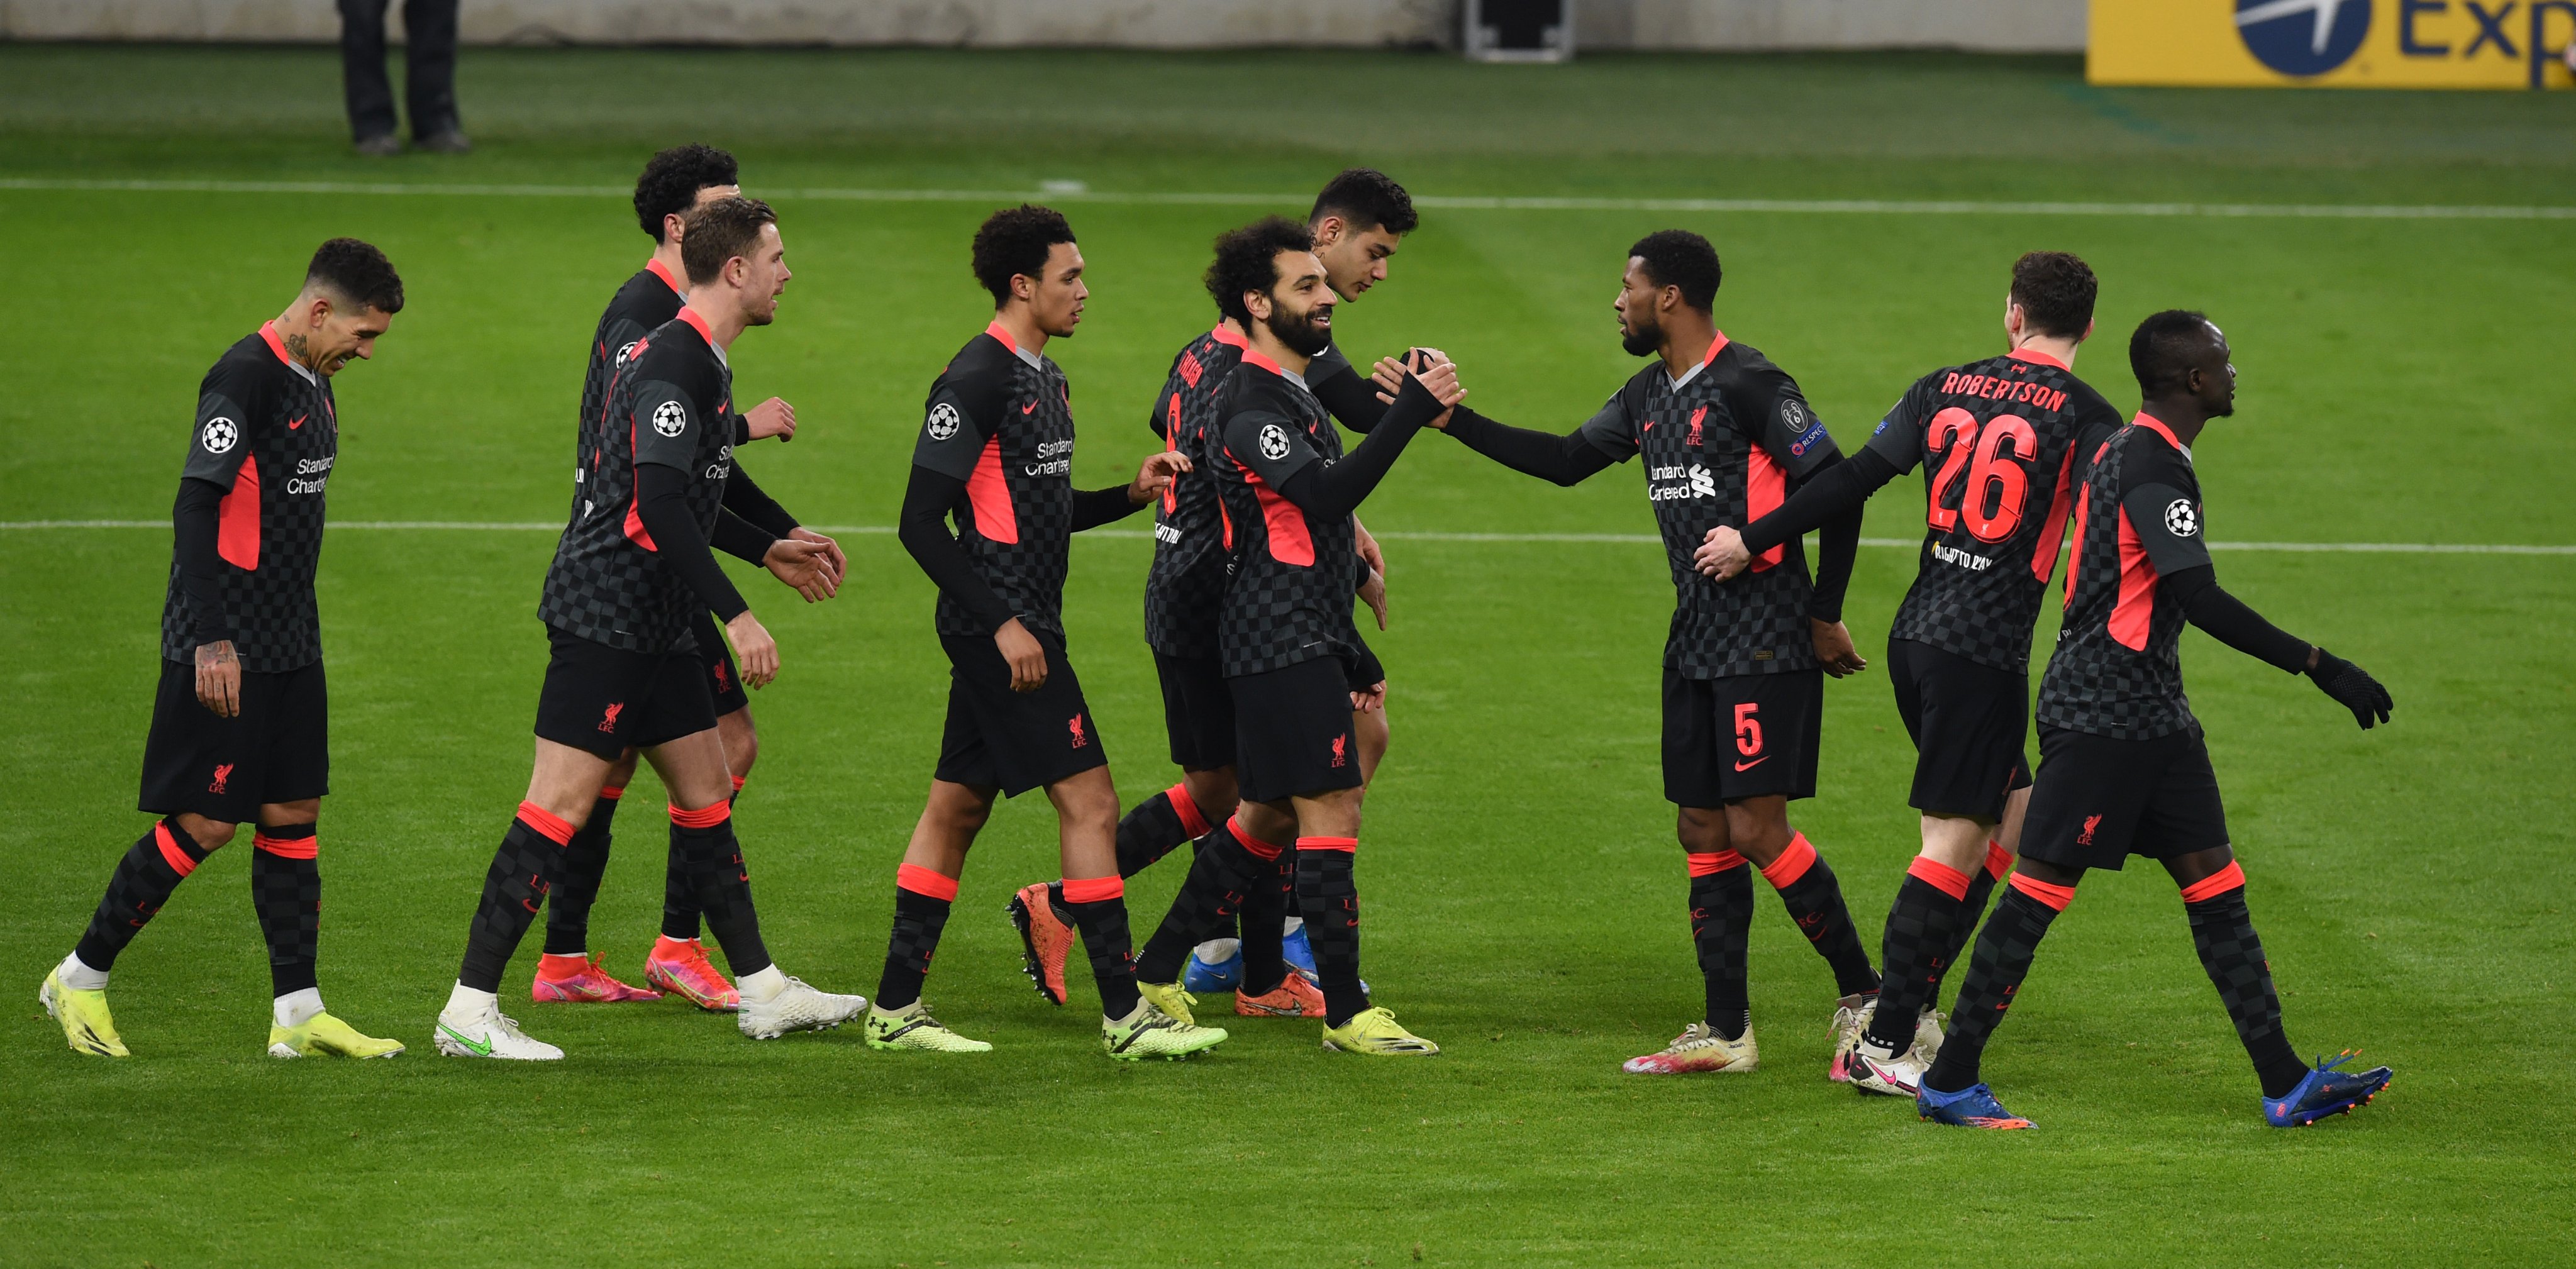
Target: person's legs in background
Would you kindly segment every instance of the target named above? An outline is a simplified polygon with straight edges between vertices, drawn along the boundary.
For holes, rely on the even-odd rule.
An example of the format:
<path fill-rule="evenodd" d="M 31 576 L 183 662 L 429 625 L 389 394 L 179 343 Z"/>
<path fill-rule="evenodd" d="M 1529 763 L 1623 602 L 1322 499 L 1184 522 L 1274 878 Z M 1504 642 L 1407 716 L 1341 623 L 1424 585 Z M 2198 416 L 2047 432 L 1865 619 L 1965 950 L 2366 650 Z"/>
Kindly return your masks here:
<path fill-rule="evenodd" d="M 462 130 L 453 91 L 459 37 L 458 0 L 405 0 L 406 48 L 406 102 L 415 146 L 438 153 L 466 153 L 471 145 Z"/>
<path fill-rule="evenodd" d="M 338 0 L 342 23 L 341 41 L 345 100 L 355 145 L 360 154 L 381 157 L 399 153 L 401 145 L 395 134 L 397 123 L 386 65 L 384 18 L 389 0 Z"/>

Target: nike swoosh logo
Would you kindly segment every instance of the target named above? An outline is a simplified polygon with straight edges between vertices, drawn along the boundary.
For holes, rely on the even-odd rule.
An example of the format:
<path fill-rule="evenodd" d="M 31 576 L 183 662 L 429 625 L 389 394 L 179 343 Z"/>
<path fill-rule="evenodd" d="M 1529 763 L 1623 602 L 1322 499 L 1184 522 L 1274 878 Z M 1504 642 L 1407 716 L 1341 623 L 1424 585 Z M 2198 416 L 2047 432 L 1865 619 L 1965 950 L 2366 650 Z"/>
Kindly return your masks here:
<path fill-rule="evenodd" d="M 1023 407 L 1023 415 L 1032 414 L 1038 402 L 1033 401 Z"/>
<path fill-rule="evenodd" d="M 487 1039 L 479 1044 L 445 1024 L 441 1023 L 438 1028 L 461 1046 L 481 1057 L 490 1057 L 493 1050 L 493 1042 Z"/>
<path fill-rule="evenodd" d="M 309 415 L 307 416 L 299 416 L 289 422 L 287 426 L 291 430 L 299 429 L 301 425 Z"/>
<path fill-rule="evenodd" d="M 1768 760 L 1769 754 L 1749 762 L 1737 762 L 1734 767 L 1735 771 L 1739 773 L 1746 771 Z"/>

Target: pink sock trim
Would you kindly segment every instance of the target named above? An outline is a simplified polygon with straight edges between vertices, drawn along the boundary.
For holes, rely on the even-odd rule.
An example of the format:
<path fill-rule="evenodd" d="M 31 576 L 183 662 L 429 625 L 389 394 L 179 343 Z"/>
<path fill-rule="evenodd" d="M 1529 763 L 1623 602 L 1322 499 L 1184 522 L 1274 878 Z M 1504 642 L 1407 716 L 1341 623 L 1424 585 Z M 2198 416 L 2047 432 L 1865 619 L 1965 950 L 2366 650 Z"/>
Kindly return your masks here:
<path fill-rule="evenodd" d="M 1760 870 L 1765 879 L 1778 890 L 1795 883 L 1817 862 L 1818 855 L 1815 849 L 1802 833 L 1796 833 L 1791 842 L 1773 862 Z"/>
<path fill-rule="evenodd" d="M 897 872 L 897 887 L 931 898 L 953 902 L 959 893 L 959 883 L 957 879 L 946 876 L 926 867 L 905 863 L 899 865 Z"/>

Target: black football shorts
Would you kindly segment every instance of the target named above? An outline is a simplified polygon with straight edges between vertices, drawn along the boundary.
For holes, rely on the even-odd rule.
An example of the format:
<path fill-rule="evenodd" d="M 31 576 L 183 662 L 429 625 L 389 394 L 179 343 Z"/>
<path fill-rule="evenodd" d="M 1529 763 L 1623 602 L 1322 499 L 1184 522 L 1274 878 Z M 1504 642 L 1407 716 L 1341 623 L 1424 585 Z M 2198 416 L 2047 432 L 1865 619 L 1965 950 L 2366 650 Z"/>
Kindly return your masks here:
<path fill-rule="evenodd" d="M 2021 855 L 2066 867 L 2119 870 L 2130 855 L 2163 860 L 2230 844 L 2220 794 L 2203 736 L 2196 727 L 2151 740 L 2120 740 L 2044 725 L 2040 730 L 2041 761 L 2020 840 Z"/>
<path fill-rule="evenodd" d="M 1350 701 L 1352 667 L 1340 657 L 1326 655 L 1267 672 L 1228 678 L 1236 719 L 1237 777 L 1243 800 L 1273 802 L 1295 796 L 1311 796 L 1362 785 Z"/>
<path fill-rule="evenodd" d="M 750 702 L 729 646 L 712 614 L 701 610 L 694 624 L 698 658 L 709 685 L 715 713 L 720 717 L 747 708 Z"/>
<path fill-rule="evenodd" d="M 1010 798 L 1106 764 L 1106 757 L 1080 684 L 1056 635 L 1031 631 L 1046 653 L 1047 677 L 1037 691 L 1013 692 L 1009 666 L 991 636 L 940 636 L 953 668 L 947 715 L 935 779 L 978 788 L 998 788 Z"/>
<path fill-rule="evenodd" d="M 1206 771 L 1232 767 L 1236 761 L 1236 719 L 1233 698 L 1216 657 L 1178 657 L 1155 651 L 1154 656 L 1164 704 L 1171 761 L 1188 771 Z"/>
<path fill-rule="evenodd" d="M 1897 708 L 1919 754 L 1908 804 L 1929 814 L 2000 822 L 2010 791 L 2031 786 L 2025 743 L 2030 721 L 2028 674 L 2011 674 L 1918 641 L 1898 639 L 1888 642 L 1888 662 Z"/>
<path fill-rule="evenodd" d="M 629 748 L 647 748 L 713 728 L 717 717 L 708 677 L 698 650 L 646 653 L 614 648 L 548 626 L 551 653 L 538 703 L 535 733 L 539 738 L 580 749 L 614 763 Z"/>
<path fill-rule="evenodd" d="M 1820 669 L 1693 680 L 1667 667 L 1663 682 L 1663 766 L 1666 798 L 1680 807 L 1713 808 L 1754 797 L 1775 796 L 1802 799 L 1815 795 L 1823 677 Z"/>
<path fill-rule="evenodd" d="M 222 823 L 255 822 L 258 805 L 315 799 L 328 793 L 327 691 L 321 662 L 283 673 L 242 673 L 239 715 L 221 718 L 197 700 L 194 664 L 163 661 L 145 752 L 138 808 L 157 815 L 192 813 Z"/>

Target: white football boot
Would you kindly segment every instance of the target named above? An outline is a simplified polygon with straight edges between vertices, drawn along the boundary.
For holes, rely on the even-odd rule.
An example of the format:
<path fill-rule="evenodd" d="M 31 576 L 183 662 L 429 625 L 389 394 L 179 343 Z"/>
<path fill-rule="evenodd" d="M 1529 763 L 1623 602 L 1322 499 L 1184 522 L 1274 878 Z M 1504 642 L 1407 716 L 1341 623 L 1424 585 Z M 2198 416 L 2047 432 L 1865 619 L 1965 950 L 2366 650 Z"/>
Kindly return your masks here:
<path fill-rule="evenodd" d="M 434 1028 L 434 1045 L 445 1056 L 530 1061 L 560 1061 L 565 1053 L 558 1047 L 534 1039 L 521 1032 L 514 1020 L 499 1013 L 496 1008 L 484 1010 L 479 1017 L 462 1017 L 443 1011 Z"/>
<path fill-rule="evenodd" d="M 868 1000 L 862 995 L 846 995 L 823 992 L 792 976 L 787 976 L 783 987 L 768 999 L 755 1001 L 747 991 L 742 996 L 736 1022 L 742 1034 L 756 1040 L 774 1039 L 791 1031 L 814 1031 L 835 1029 L 868 1009 Z"/>

